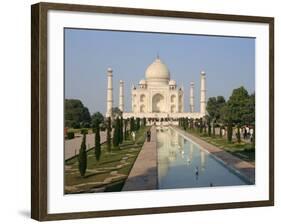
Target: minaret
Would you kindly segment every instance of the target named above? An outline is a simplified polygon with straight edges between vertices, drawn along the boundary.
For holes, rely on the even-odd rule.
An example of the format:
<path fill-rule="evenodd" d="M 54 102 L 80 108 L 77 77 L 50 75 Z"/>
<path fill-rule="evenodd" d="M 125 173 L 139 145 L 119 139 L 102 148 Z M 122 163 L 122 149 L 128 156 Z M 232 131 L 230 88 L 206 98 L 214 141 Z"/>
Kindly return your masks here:
<path fill-rule="evenodd" d="M 124 112 L 124 81 L 120 80 L 119 85 L 119 107 L 120 111 Z"/>
<path fill-rule="evenodd" d="M 113 74 L 112 76 L 113 70 L 110 68 L 108 68 L 107 71 L 107 80 L 108 78 L 107 87 L 107 108 L 106 117 L 112 117 L 113 100 L 113 87 L 112 82 Z"/>
<path fill-rule="evenodd" d="M 202 115 L 206 115 L 206 74 L 203 70 L 201 73 L 201 88 L 200 103 L 200 112 Z"/>
<path fill-rule="evenodd" d="M 193 113 L 194 113 L 194 82 L 191 82 L 190 85 L 190 112 Z"/>

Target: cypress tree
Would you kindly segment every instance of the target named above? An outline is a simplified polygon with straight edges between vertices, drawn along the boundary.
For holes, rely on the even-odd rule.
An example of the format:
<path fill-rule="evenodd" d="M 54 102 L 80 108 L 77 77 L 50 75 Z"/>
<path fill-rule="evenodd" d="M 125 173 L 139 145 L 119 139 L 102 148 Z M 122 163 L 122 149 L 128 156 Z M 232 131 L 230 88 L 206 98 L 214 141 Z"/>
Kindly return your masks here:
<path fill-rule="evenodd" d="M 203 131 L 203 122 L 201 117 L 200 119 L 199 123 L 200 121 L 199 125 L 200 131 L 198 132 L 202 133 Z"/>
<path fill-rule="evenodd" d="M 143 121 L 143 125 L 145 128 L 146 124 L 146 118 L 144 116 Z"/>
<path fill-rule="evenodd" d="M 83 138 L 80 149 L 78 159 L 79 167 L 79 171 L 81 176 L 84 177 L 87 167 L 87 160 L 86 143 L 86 133 L 85 135 L 84 133 Z"/>
<path fill-rule="evenodd" d="M 187 118 L 183 118 L 183 127 L 185 131 L 187 128 Z"/>
<path fill-rule="evenodd" d="M 112 118 L 108 117 L 107 126 L 107 149 L 110 153 L 111 151 L 111 119 Z"/>
<path fill-rule="evenodd" d="M 139 130 L 140 128 L 140 118 L 136 118 L 136 130 Z"/>
<path fill-rule="evenodd" d="M 121 117 L 120 122 L 119 138 L 119 144 L 122 144 L 123 142 L 123 117 Z"/>
<path fill-rule="evenodd" d="M 101 152 L 100 136 L 100 131 L 99 122 L 96 122 L 96 126 L 95 130 L 96 128 L 95 141 L 95 156 L 97 161 L 99 161 L 100 160 Z"/>
<path fill-rule="evenodd" d="M 128 121 L 126 118 L 124 121 L 124 132 L 123 139 L 126 140 L 127 140 L 127 125 Z"/>
<path fill-rule="evenodd" d="M 130 132 L 136 131 L 135 130 L 135 124 L 134 117 L 131 117 L 130 120 Z"/>
<path fill-rule="evenodd" d="M 119 146 L 119 135 L 120 129 L 119 125 L 120 126 L 119 118 L 118 116 L 115 122 L 115 125 L 113 137 L 113 146 L 115 147 Z"/>

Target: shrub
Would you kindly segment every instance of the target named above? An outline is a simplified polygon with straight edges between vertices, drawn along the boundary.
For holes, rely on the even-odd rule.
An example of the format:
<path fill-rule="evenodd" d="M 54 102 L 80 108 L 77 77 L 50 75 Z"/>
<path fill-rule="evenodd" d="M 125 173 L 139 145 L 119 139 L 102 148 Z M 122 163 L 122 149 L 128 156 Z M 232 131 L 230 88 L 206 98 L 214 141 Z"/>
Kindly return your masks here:
<path fill-rule="evenodd" d="M 120 132 L 120 122 L 119 118 L 117 118 L 115 124 L 115 126 L 113 136 L 113 143 L 114 147 L 115 147 L 119 146 L 120 140 L 119 136 Z"/>
<path fill-rule="evenodd" d="M 80 133 L 83 135 L 86 134 L 88 134 L 88 129 L 81 129 Z"/>
<path fill-rule="evenodd" d="M 100 160 L 101 152 L 100 135 L 100 131 L 99 124 L 97 121 L 96 127 L 95 142 L 95 156 L 97 161 L 99 161 Z"/>
<path fill-rule="evenodd" d="M 73 139 L 75 136 L 74 132 L 67 132 L 67 139 Z"/>

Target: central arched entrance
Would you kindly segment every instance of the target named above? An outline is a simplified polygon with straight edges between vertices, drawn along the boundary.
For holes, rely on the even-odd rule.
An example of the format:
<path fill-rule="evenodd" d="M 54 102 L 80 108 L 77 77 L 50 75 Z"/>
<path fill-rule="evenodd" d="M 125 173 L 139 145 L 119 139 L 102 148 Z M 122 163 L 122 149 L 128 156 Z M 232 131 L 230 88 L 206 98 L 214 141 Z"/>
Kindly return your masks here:
<path fill-rule="evenodd" d="M 152 99 L 152 112 L 156 113 L 163 112 L 164 112 L 164 99 L 163 95 L 162 95 L 158 93 L 159 94 L 155 94 Z"/>

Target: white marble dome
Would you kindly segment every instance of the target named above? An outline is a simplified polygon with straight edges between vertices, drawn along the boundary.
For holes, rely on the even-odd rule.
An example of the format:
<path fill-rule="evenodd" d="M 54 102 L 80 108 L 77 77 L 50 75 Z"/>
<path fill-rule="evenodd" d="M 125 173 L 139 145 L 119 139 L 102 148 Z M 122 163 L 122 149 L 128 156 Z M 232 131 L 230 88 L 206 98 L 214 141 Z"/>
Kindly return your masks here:
<path fill-rule="evenodd" d="M 162 80 L 168 81 L 170 78 L 170 73 L 168 68 L 165 63 L 162 62 L 158 56 L 153 63 L 148 66 L 145 72 L 145 76 L 148 81 L 151 80 L 155 80 L 164 81 Z"/>

